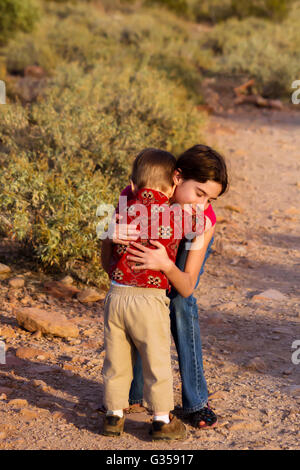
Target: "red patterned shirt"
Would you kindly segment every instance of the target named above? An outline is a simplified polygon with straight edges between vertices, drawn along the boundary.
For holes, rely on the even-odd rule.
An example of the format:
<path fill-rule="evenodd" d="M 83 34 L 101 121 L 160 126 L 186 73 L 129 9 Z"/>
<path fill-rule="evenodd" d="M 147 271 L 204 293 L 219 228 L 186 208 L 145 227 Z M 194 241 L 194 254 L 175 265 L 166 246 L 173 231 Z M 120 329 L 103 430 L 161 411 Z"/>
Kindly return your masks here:
<path fill-rule="evenodd" d="M 198 219 L 197 223 L 192 217 L 188 217 L 178 204 L 174 204 L 170 206 L 168 198 L 162 192 L 146 188 L 139 190 L 135 198 L 128 200 L 125 209 L 119 203 L 120 214 L 123 215 L 122 223 L 130 224 L 132 221 L 136 225 L 140 232 L 140 237 L 136 241 L 151 249 L 157 248 L 149 243 L 150 240 L 157 240 L 164 245 L 170 259 L 175 262 L 177 252 L 181 239 L 187 234 L 192 232 L 195 234 L 197 228 L 197 235 L 203 233 L 204 229 L 204 219 L 203 223 Z M 135 271 L 131 268 L 138 263 L 127 259 L 127 245 L 114 244 L 109 273 L 110 278 L 120 284 L 139 287 L 166 289 L 170 289 L 170 284 L 164 272 L 149 270 Z M 127 212 L 122 214 L 122 210 Z M 127 220 L 123 220 L 125 215 Z"/>

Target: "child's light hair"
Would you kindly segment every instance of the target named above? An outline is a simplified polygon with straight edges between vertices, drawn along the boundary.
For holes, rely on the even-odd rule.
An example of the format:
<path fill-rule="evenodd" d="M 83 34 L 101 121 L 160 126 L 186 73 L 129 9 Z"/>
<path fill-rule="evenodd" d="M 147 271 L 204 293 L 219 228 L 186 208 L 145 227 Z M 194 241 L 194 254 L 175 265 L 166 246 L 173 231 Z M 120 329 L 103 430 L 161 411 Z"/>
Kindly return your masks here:
<path fill-rule="evenodd" d="M 138 154 L 133 164 L 131 176 L 131 179 L 137 189 L 146 188 L 156 188 L 161 191 L 164 192 L 174 185 L 173 178 L 176 165 L 176 159 L 171 153 L 159 149 L 151 148 L 146 148 Z"/>

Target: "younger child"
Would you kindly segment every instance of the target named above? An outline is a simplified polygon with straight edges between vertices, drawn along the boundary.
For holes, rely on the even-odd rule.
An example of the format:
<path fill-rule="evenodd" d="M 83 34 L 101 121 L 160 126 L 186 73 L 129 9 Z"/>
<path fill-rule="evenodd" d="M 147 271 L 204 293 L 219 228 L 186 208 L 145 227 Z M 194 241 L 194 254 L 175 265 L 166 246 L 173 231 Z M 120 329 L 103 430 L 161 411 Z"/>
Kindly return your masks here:
<path fill-rule="evenodd" d="M 177 439 L 184 438 L 186 433 L 184 424 L 169 412 L 174 408 L 173 393 L 173 385 L 170 354 L 170 336 L 169 299 L 166 295 L 166 289 L 170 288 L 168 278 L 161 272 L 147 270 L 135 272 L 133 266 L 127 259 L 126 245 L 114 245 L 109 272 L 112 283 L 105 300 L 105 343 L 106 355 L 103 368 L 104 386 L 104 404 L 108 410 L 104 421 L 103 434 L 110 436 L 122 435 L 124 424 L 123 409 L 128 406 L 128 396 L 133 374 L 136 349 L 142 358 L 144 381 L 144 391 L 146 400 L 155 412 L 151 429 L 152 439 Z M 159 239 L 166 249 L 170 258 L 175 261 L 180 238 L 178 236 L 178 224 L 182 229 L 182 221 L 171 210 L 168 225 L 164 225 L 165 221 L 162 214 L 168 209 L 168 203 L 175 189 L 173 178 L 177 160 L 170 153 L 155 149 L 146 149 L 137 156 L 133 169 L 132 179 L 135 183 L 134 191 L 136 196 L 127 203 L 127 220 L 132 221 L 137 212 L 143 212 L 143 216 L 139 218 L 142 243 L 152 248 L 148 241 L 152 238 Z M 155 231 L 158 236 L 153 237 Z"/>

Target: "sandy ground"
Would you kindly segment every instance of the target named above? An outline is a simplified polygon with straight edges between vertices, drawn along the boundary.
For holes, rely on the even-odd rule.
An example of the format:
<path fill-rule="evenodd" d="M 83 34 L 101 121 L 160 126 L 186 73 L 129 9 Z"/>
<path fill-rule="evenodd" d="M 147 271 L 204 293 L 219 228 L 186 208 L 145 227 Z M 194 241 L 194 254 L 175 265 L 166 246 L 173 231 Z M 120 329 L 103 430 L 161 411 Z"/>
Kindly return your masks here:
<path fill-rule="evenodd" d="M 5 340 L 7 348 L 7 364 L 0 366 L 0 449 L 212 449 L 299 449 L 300 364 L 292 363 L 293 341 L 300 340 L 299 273 L 300 165 L 299 161 L 300 135 L 300 113 L 291 111 L 259 111 L 249 107 L 242 107 L 233 112 L 211 117 L 206 134 L 207 142 L 224 152 L 230 167 L 231 191 L 214 204 L 218 219 L 214 253 L 210 258 L 196 294 L 199 308 L 199 318 L 202 334 L 205 371 L 210 394 L 210 403 L 219 417 L 219 426 L 213 430 L 196 430 L 187 424 L 188 438 L 184 441 L 168 443 L 152 443 L 148 434 L 151 415 L 144 413 L 127 415 L 124 435 L 117 439 L 103 437 L 99 433 L 103 416 L 97 409 L 102 404 L 103 322 L 102 301 L 84 304 L 75 299 L 58 299 L 43 292 L 42 285 L 46 278 L 41 271 L 36 273 L 28 261 L 9 251 L 7 241 L 1 240 L 0 262 L 7 264 L 13 269 L 11 275 L 0 282 L 0 334 Z M 13 306 L 38 306 L 50 311 L 57 310 L 76 323 L 80 331 L 79 339 L 65 339 L 49 336 L 39 337 L 20 328 L 13 313 Z M 177 405 L 181 404 L 179 375 L 176 352 L 173 344 L 172 353 L 175 397 Z M 21 346 L 40 350 L 36 358 L 17 357 L 16 353 Z M 270 288 L 283 294 L 280 300 L 254 297 Z M 15 290 L 8 285 L 9 278 L 23 276 L 25 287 Z"/>

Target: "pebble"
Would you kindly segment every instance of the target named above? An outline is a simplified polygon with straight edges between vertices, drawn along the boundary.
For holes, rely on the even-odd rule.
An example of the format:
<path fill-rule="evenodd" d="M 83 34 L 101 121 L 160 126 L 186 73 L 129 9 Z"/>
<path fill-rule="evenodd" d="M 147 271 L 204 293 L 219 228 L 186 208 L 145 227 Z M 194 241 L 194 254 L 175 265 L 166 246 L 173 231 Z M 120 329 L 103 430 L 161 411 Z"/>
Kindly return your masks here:
<path fill-rule="evenodd" d="M 21 415 L 25 418 L 30 420 L 37 419 L 38 417 L 38 412 L 33 410 L 25 409 L 21 409 L 20 412 Z"/>
<path fill-rule="evenodd" d="M 72 285 L 74 281 L 72 277 L 70 276 L 65 276 L 61 281 L 59 281 L 67 285 Z"/>
<path fill-rule="evenodd" d="M 266 364 L 263 360 L 263 359 L 259 357 L 256 357 L 252 359 L 246 364 L 246 368 L 250 370 L 261 372 L 265 372 L 267 368 Z"/>
<path fill-rule="evenodd" d="M 293 385 L 289 386 L 286 390 L 288 393 L 289 394 L 293 396 L 300 396 L 300 384 L 298 385 Z"/>
<path fill-rule="evenodd" d="M 230 431 L 238 431 L 242 430 L 253 431 L 259 431 L 263 429 L 263 426 L 261 422 L 257 421 L 237 420 L 227 426 Z"/>
<path fill-rule="evenodd" d="M 72 298 L 75 294 L 79 293 L 81 291 L 76 287 L 66 283 L 59 281 L 49 281 L 45 283 L 44 282 L 44 287 L 48 293 L 57 298 L 63 298 L 68 299 Z"/>
<path fill-rule="evenodd" d="M 38 349 L 29 347 L 21 347 L 16 350 L 16 356 L 22 359 L 26 359 L 43 358 L 40 360 L 45 360 L 45 359 L 50 357 L 50 354 Z"/>
<path fill-rule="evenodd" d="M 25 282 L 23 278 L 17 277 L 16 278 L 10 279 L 8 282 L 10 287 L 16 289 L 24 287 Z"/>
<path fill-rule="evenodd" d="M 96 302 L 105 298 L 106 294 L 106 292 L 99 292 L 94 289 L 88 288 L 77 294 L 77 298 L 80 302 L 84 303 L 91 302 Z"/>
<path fill-rule="evenodd" d="M 4 264 L 0 263 L 0 274 L 4 274 L 9 273 L 11 272 L 11 268 L 8 266 Z"/>
<path fill-rule="evenodd" d="M 287 300 L 287 297 L 283 294 L 277 290 L 273 289 L 269 289 L 265 291 L 264 291 L 259 294 L 254 295 L 252 298 L 252 300 L 276 300 L 280 301 Z"/>
<path fill-rule="evenodd" d="M 27 400 L 23 399 L 15 399 L 11 400 L 7 403 L 10 405 L 18 407 L 24 407 L 28 406 L 28 404 Z"/>

